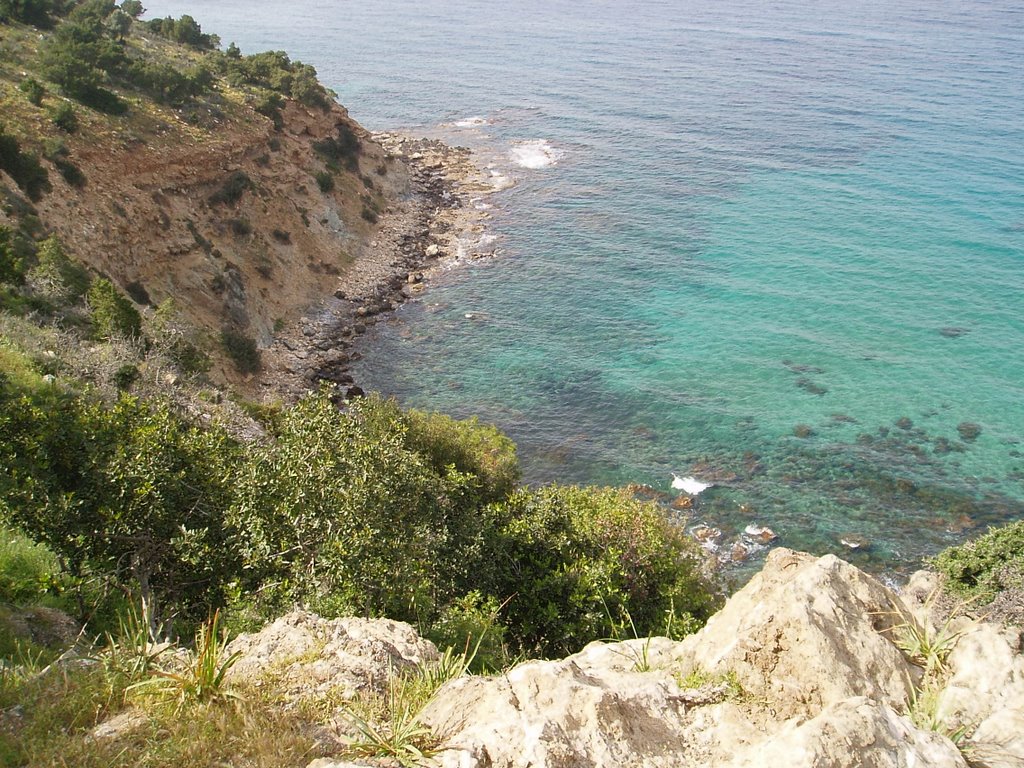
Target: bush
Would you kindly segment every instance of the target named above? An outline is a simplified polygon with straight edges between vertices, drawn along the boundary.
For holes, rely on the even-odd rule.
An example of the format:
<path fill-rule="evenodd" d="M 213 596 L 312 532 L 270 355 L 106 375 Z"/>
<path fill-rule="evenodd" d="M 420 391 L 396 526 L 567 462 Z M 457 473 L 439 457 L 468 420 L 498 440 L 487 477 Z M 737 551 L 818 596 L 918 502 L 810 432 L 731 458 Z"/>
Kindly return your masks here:
<path fill-rule="evenodd" d="M 221 342 L 225 350 L 239 372 L 243 374 L 257 373 L 261 367 L 261 355 L 254 339 L 240 332 L 225 328 L 221 333 Z"/>
<path fill-rule="evenodd" d="M 43 29 L 48 29 L 53 25 L 50 15 L 54 10 L 53 3 L 49 0 L 0 0 L 0 22 L 19 21 Z"/>
<path fill-rule="evenodd" d="M 200 347 L 194 330 L 181 317 L 172 299 L 167 299 L 158 306 L 154 314 L 153 331 L 156 343 L 160 345 L 168 357 L 184 374 L 201 374 L 209 371 L 212 363 L 208 354 Z"/>
<path fill-rule="evenodd" d="M 137 366 L 132 364 L 126 364 L 119 367 L 113 376 L 113 382 L 118 390 L 124 391 L 130 389 L 140 376 L 140 372 Z"/>
<path fill-rule="evenodd" d="M 17 252 L 12 232 L 8 227 L 0 226 L 0 283 L 19 284 L 23 282 L 25 277 L 25 270 L 24 261 Z"/>
<path fill-rule="evenodd" d="M 74 133 L 78 128 L 78 120 L 77 115 L 72 105 L 66 102 L 62 102 L 52 113 L 52 120 L 57 127 L 68 133 Z"/>
<path fill-rule="evenodd" d="M 335 181 L 333 175 L 328 171 L 318 171 L 315 175 L 316 182 L 321 192 L 326 194 L 334 190 L 335 186 Z"/>
<path fill-rule="evenodd" d="M 243 237 L 252 234 L 253 230 L 251 223 L 246 218 L 233 218 L 228 221 L 228 225 L 231 230 L 233 235 L 237 237 Z"/>
<path fill-rule="evenodd" d="M 946 549 L 930 561 L 931 566 L 946 577 L 946 584 L 954 592 L 967 597 L 976 597 L 983 602 L 989 602 L 1005 589 L 1024 589 L 1024 520 L 1001 527 L 991 529 L 985 534 L 962 545 Z"/>
<path fill-rule="evenodd" d="M 297 61 L 292 62 L 284 51 L 269 51 L 242 57 L 237 48 L 229 48 L 221 62 L 229 83 L 236 87 L 247 85 L 265 89 L 291 97 L 306 105 L 329 109 L 331 93 L 318 82 L 315 68 Z"/>
<path fill-rule="evenodd" d="M 239 201 L 246 191 L 252 186 L 252 182 L 245 172 L 241 171 L 236 171 L 229 175 L 219 190 L 210 196 L 209 200 L 210 204 L 215 205 L 222 204 L 233 205 Z"/>
<path fill-rule="evenodd" d="M 57 158 L 52 161 L 62 176 L 69 185 L 80 189 L 86 185 L 86 178 L 78 166 L 66 158 Z"/>
<path fill-rule="evenodd" d="M 254 106 L 255 111 L 271 119 L 276 130 L 281 130 L 284 125 L 283 117 L 281 111 L 284 105 L 284 101 L 280 95 L 271 91 L 264 91 L 256 102 Z"/>
<path fill-rule="evenodd" d="M 46 172 L 35 155 L 23 152 L 17 139 L 5 133 L 0 125 L 0 170 L 6 171 L 25 194 L 34 201 L 40 199 L 42 195 L 51 189 Z"/>
<path fill-rule="evenodd" d="M 56 557 L 51 551 L 16 532 L 5 528 L 0 528 L 0 602 L 18 605 L 22 605 L 33 602 L 49 592 L 59 580 L 60 566 Z"/>
<path fill-rule="evenodd" d="M 94 571 L 123 589 L 139 592 L 163 622 L 180 615 L 192 622 L 205 618 L 209 606 L 221 603 L 226 580 L 238 571 L 222 514 L 228 506 L 237 446 L 217 426 L 192 427 L 163 405 L 147 405 L 125 395 L 111 408 L 53 391 L 30 397 L 0 381 L 0 463 L 7 470 L 0 475 L 0 496 L 6 516 L 34 539 L 44 543 L 61 558 L 74 578 Z"/>
<path fill-rule="evenodd" d="M 220 38 L 216 35 L 202 33 L 201 27 L 192 16 L 186 14 L 176 20 L 169 16 L 165 18 L 159 18 L 146 22 L 146 28 L 150 31 L 167 39 L 201 49 L 208 50 L 214 50 L 220 45 Z"/>
<path fill-rule="evenodd" d="M 51 236 L 39 244 L 37 255 L 38 265 L 28 273 L 28 279 L 35 291 L 46 298 L 61 304 L 74 304 L 85 295 L 90 285 L 90 277 L 85 268 L 70 260 L 57 236 Z"/>
<path fill-rule="evenodd" d="M 537 491 L 519 490 L 506 501 L 489 508 L 492 523 L 478 567 L 490 593 L 508 602 L 505 612 L 506 625 L 513 629 L 520 651 L 558 657 L 576 651 L 593 639 L 621 635 L 624 627 L 642 636 L 663 632 L 670 616 L 677 631 L 693 631 L 715 611 L 718 601 L 702 569 L 703 560 L 698 547 L 653 504 L 640 502 L 623 490 L 551 486 Z"/>
<path fill-rule="evenodd" d="M 447 415 L 410 410 L 404 415 L 407 428 L 406 445 L 426 458 L 436 472 L 441 473 L 453 466 L 458 472 L 473 478 L 468 487 L 472 489 L 472 504 L 479 505 L 501 501 L 513 493 L 520 479 L 520 471 L 514 442 L 492 425 L 483 424 L 475 417 L 468 420 L 457 420 Z"/>
<path fill-rule="evenodd" d="M 107 74 L 119 72 L 126 60 L 123 46 L 111 38 L 105 25 L 106 14 L 113 10 L 113 4 L 97 0 L 76 6 L 70 17 L 40 46 L 39 59 L 41 70 L 46 78 L 60 86 L 67 95 L 100 111 L 110 114 L 123 114 L 128 106 L 103 85 Z"/>
<path fill-rule="evenodd" d="M 462 478 L 453 470 L 440 477 L 417 454 L 406 447 L 400 410 L 393 403 L 366 397 L 344 414 L 333 405 L 326 390 L 305 398 L 282 415 L 275 444 L 256 448 L 240 475 L 232 523 L 249 534 L 242 546 L 248 574 L 264 587 L 259 596 L 267 615 L 295 602 L 309 604 L 328 594 L 339 610 L 356 610 L 359 614 L 411 620 L 430 615 L 436 605 L 451 597 L 449 566 L 455 554 L 448 522 Z"/>
<path fill-rule="evenodd" d="M 330 163 L 343 163 L 351 170 L 357 170 L 359 157 L 361 150 L 361 145 L 358 138 L 350 126 L 344 123 L 339 123 L 336 128 L 336 136 L 313 142 L 312 146 L 314 150 Z"/>
<path fill-rule="evenodd" d="M 35 78 L 29 77 L 22 81 L 19 85 L 19 90 L 24 93 L 30 102 L 36 106 L 40 106 L 46 93 L 45 87 Z"/>
<path fill-rule="evenodd" d="M 118 291 L 111 281 L 101 278 L 93 282 L 88 290 L 86 298 L 89 308 L 95 334 L 99 339 L 109 339 L 115 337 L 137 338 L 141 336 L 141 316 L 129 300 Z"/>

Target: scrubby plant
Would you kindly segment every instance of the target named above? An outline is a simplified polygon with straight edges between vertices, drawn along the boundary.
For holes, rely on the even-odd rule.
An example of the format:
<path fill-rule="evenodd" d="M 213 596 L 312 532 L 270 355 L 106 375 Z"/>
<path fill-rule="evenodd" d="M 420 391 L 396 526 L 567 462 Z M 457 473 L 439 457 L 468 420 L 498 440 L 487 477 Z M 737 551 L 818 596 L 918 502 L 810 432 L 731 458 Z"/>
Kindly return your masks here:
<path fill-rule="evenodd" d="M 718 602 L 703 571 L 703 560 L 695 544 L 654 505 L 638 501 L 624 490 L 553 486 L 535 491 L 521 490 L 487 509 L 495 530 L 487 536 L 484 556 L 491 593 L 511 597 L 505 610 L 507 626 L 514 627 L 523 650 L 549 656 L 574 652 L 590 640 L 616 632 L 620 625 L 608 618 L 630 614 L 639 633 L 649 635 L 662 625 L 666 609 L 676 610 L 681 631 L 694 631 L 716 608 Z"/>
<path fill-rule="evenodd" d="M 33 105 L 40 106 L 46 93 L 46 89 L 39 81 L 32 77 L 28 77 L 19 84 L 19 89 Z"/>
<path fill-rule="evenodd" d="M 981 604 L 989 602 L 1005 589 L 1024 589 L 1024 519 L 1001 527 L 992 528 L 985 534 L 964 544 L 946 549 L 930 561 L 931 565 L 946 578 L 945 585 L 956 594 L 976 598 Z"/>
<path fill-rule="evenodd" d="M 333 174 L 326 170 L 316 171 L 315 178 L 318 186 L 321 192 L 326 194 L 334 190 L 335 186 L 335 180 Z"/>
<path fill-rule="evenodd" d="M 355 758 L 384 758 L 392 760 L 404 768 L 413 768 L 424 764 L 433 754 L 440 741 L 418 720 L 423 704 L 418 706 L 407 698 L 404 685 L 397 677 L 391 676 L 383 709 L 384 716 L 377 715 L 365 717 L 358 713 L 355 707 L 349 706 L 346 715 L 357 734 L 348 738 L 345 747 L 346 754 Z"/>
<path fill-rule="evenodd" d="M 41 242 L 37 251 L 37 264 L 27 275 L 28 281 L 35 291 L 48 299 L 63 304 L 72 304 L 84 297 L 90 286 L 91 281 L 88 273 L 83 266 L 73 261 L 68 255 L 59 239 L 54 235 Z"/>
<path fill-rule="evenodd" d="M 207 50 L 214 50 L 220 45 L 220 38 L 216 35 L 203 33 L 201 27 L 192 16 L 186 14 L 177 19 L 170 17 L 153 19 L 145 23 L 149 31 L 176 42 Z"/>
<path fill-rule="evenodd" d="M 253 86 L 289 96 L 308 106 L 328 109 L 332 95 L 317 79 L 316 70 L 312 67 L 290 59 L 284 51 L 268 51 L 242 57 L 236 48 L 225 53 L 221 60 L 228 82 L 234 86 Z"/>
<path fill-rule="evenodd" d="M 56 10 L 52 0 L 0 0 L 0 22 L 19 21 L 44 29 L 50 28 L 53 23 L 51 15 Z"/>
<path fill-rule="evenodd" d="M 47 548 L 8 528 L 0 528 L 0 602 L 17 605 L 21 605 L 34 602 L 51 591 L 59 583 L 60 565 L 54 553 Z"/>
<path fill-rule="evenodd" d="M 252 187 L 252 181 L 244 171 L 235 171 L 228 176 L 223 183 L 220 189 L 210 196 L 209 201 L 212 205 L 224 204 L 233 205 L 238 202 L 246 191 Z"/>
<path fill-rule="evenodd" d="M 196 633 L 193 647 L 178 668 L 158 669 L 155 676 L 134 684 L 130 690 L 150 692 L 173 700 L 178 712 L 190 704 L 199 704 L 239 698 L 238 694 L 228 687 L 226 681 L 226 674 L 242 655 L 237 651 L 227 656 L 225 649 L 228 642 L 227 633 L 221 628 L 219 611 L 214 611 L 208 620 L 200 626 Z"/>
<path fill-rule="evenodd" d="M 67 133 L 75 133 L 78 128 L 78 118 L 73 106 L 67 102 L 62 102 L 52 113 L 51 118 L 56 126 Z"/>
<path fill-rule="evenodd" d="M 0 283 L 19 284 L 24 281 L 25 273 L 24 261 L 18 253 L 15 246 L 14 235 L 8 227 L 0 225 Z"/>
<path fill-rule="evenodd" d="M 4 382 L 0 388 L 0 461 L 6 470 L 0 479 L 4 514 L 35 540 L 45 543 L 59 556 L 74 580 L 95 573 L 110 583 L 141 596 L 157 633 L 176 617 L 192 620 L 223 600 L 223 590 L 235 567 L 235 553 L 225 545 L 230 535 L 224 517 L 231 494 L 231 480 L 238 449 L 222 429 L 192 427 L 165 405 L 148 405 L 124 396 L 111 408 L 54 390 L 30 395 Z"/>
<path fill-rule="evenodd" d="M 103 277 L 94 281 L 87 291 L 86 300 L 90 310 L 90 316 L 96 336 L 101 339 L 108 339 L 115 337 L 135 338 L 141 336 L 141 316 L 129 300 L 119 292 L 112 282 Z"/>
<path fill-rule="evenodd" d="M 357 170 L 359 157 L 361 152 L 361 144 L 356 134 L 347 123 L 339 123 L 336 128 L 335 136 L 316 141 L 312 145 L 314 150 L 329 163 L 344 165 L 351 170 Z"/>
<path fill-rule="evenodd" d="M 221 333 L 221 342 L 224 349 L 234 364 L 238 372 L 244 374 L 250 374 L 258 372 L 261 367 L 261 355 L 255 340 L 243 333 L 232 329 L 224 329 Z"/>
<path fill-rule="evenodd" d="M 5 132 L 0 124 L 0 170 L 6 171 L 25 194 L 32 200 L 39 200 L 43 194 L 50 191 L 50 186 L 45 169 L 41 166 L 38 159 L 34 154 L 23 151 L 18 140 Z"/>

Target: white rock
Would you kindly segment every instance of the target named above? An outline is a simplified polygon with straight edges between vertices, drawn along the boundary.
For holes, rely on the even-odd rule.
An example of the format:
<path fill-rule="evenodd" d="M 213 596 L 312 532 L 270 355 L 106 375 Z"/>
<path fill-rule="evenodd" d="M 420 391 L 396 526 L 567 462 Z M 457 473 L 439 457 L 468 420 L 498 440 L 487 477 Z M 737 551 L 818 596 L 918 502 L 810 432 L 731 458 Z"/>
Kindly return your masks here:
<path fill-rule="evenodd" d="M 438 653 L 433 643 L 420 637 L 409 624 L 383 619 L 343 618 L 328 620 L 304 611 L 295 611 L 280 618 L 257 633 L 240 635 L 228 645 L 228 653 L 239 651 L 243 654 L 229 672 L 229 679 L 257 680 L 271 673 L 288 696 L 298 698 L 340 688 L 352 694 L 363 688 L 382 690 L 392 672 L 412 668 L 437 659 Z"/>

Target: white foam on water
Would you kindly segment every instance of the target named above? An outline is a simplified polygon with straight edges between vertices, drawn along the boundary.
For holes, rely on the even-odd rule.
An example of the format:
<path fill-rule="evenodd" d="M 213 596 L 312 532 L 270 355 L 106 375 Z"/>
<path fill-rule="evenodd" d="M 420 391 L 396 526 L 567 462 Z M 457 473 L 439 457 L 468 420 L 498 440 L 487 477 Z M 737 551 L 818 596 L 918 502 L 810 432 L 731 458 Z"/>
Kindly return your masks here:
<path fill-rule="evenodd" d="M 562 156 L 562 152 L 543 139 L 517 142 L 510 151 L 510 156 L 514 163 L 526 169 L 537 170 L 555 165 Z"/>
<path fill-rule="evenodd" d="M 490 168 L 490 181 L 492 186 L 495 191 L 503 190 L 511 187 L 514 185 L 514 181 L 504 174 L 497 170 Z"/>
<path fill-rule="evenodd" d="M 453 126 L 460 128 L 465 128 L 481 126 L 490 124 L 487 118 L 480 116 L 473 116 L 453 122 Z"/>
<path fill-rule="evenodd" d="M 675 490 L 681 490 L 690 496 L 696 496 L 708 488 L 712 487 L 714 483 L 705 483 L 691 476 L 681 477 L 672 472 L 673 480 L 671 487 Z"/>

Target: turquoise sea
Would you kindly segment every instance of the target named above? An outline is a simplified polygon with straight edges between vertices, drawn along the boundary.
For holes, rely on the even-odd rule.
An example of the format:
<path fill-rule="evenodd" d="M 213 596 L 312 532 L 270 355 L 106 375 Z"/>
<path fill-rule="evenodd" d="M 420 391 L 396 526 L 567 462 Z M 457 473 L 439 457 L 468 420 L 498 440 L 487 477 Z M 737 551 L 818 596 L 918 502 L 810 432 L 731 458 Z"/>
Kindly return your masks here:
<path fill-rule="evenodd" d="M 148 3 L 149 16 L 188 13 L 248 53 L 273 47 L 313 65 L 354 117 L 372 129 L 404 128 L 466 145 L 513 186 L 487 199 L 499 256 L 447 270 L 421 302 L 409 304 L 367 340 L 357 379 L 406 403 L 492 421 L 517 439 L 528 482 L 640 483 L 668 493 L 672 472 L 717 482 L 699 497 L 687 523 L 717 526 L 726 558 L 749 524 L 772 527 L 781 545 L 842 555 L 880 571 L 912 570 L 923 557 L 996 523 L 1024 517 L 1024 7 L 1016 0 L 755 1 L 467 0 L 312 0 L 286 5 L 268 0 L 163 0 Z"/>

